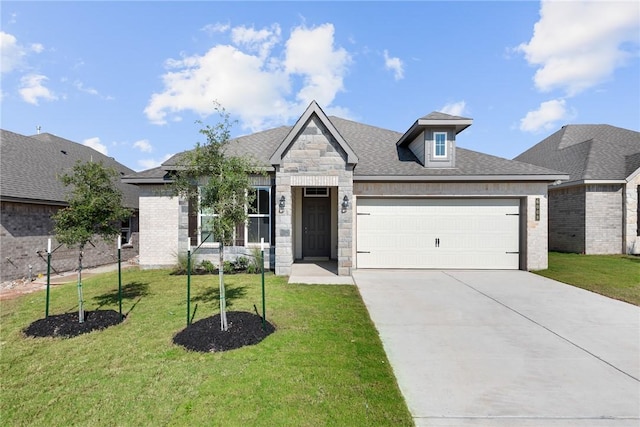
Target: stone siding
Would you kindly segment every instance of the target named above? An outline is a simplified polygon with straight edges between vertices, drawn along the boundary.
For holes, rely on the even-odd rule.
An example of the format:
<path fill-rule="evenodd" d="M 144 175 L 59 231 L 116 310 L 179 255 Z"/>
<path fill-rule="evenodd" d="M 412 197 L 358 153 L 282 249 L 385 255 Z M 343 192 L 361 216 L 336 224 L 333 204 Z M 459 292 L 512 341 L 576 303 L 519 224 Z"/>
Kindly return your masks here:
<path fill-rule="evenodd" d="M 640 211 L 639 204 L 640 180 L 640 169 L 635 175 L 631 175 L 631 177 L 626 185 L 625 192 L 625 205 L 626 209 L 625 216 L 625 253 L 632 254 L 640 254 L 640 237 L 638 232 Z"/>
<path fill-rule="evenodd" d="M 9 202 L 2 202 L 0 210 L 1 221 L 0 232 L 0 281 L 5 281 L 24 278 L 46 275 L 47 265 L 47 239 L 52 238 L 51 273 L 71 271 L 77 269 L 78 259 L 78 250 L 64 246 L 60 246 L 53 235 L 54 224 L 50 217 L 61 208 L 60 206 Z M 115 239 L 111 242 L 105 242 L 97 236 L 85 249 L 83 257 L 83 268 L 87 268 L 117 262 L 117 248 Z M 131 246 L 127 245 L 121 249 L 121 257 L 123 261 L 127 261 L 138 256 L 138 219 L 135 215 L 131 220 L 132 234 Z"/>
<path fill-rule="evenodd" d="M 549 249 L 552 251 L 581 253 L 585 253 L 585 206 L 586 196 L 584 186 L 571 187 L 554 189 L 549 189 Z"/>
<path fill-rule="evenodd" d="M 350 201 L 353 199 L 353 186 L 352 182 L 353 168 L 346 164 L 347 155 L 318 118 L 313 116 L 305 125 L 300 133 L 284 153 L 276 173 L 276 202 L 285 195 L 286 204 L 282 213 L 276 206 L 275 270 L 277 275 L 289 275 L 294 258 L 294 219 L 293 210 L 294 204 L 292 187 L 298 187 L 337 184 L 338 204 L 332 208 L 339 210 L 337 218 L 338 236 L 338 275 L 350 275 L 352 264 L 352 223 L 351 206 L 346 213 L 341 212 L 340 204 L 345 194 Z"/>
<path fill-rule="evenodd" d="M 502 197 L 510 197 L 523 199 L 521 217 L 523 232 L 521 236 L 521 269 L 532 270 L 546 269 L 548 265 L 547 198 L 547 184 L 543 182 L 523 183 L 510 183 L 488 182 L 475 183 L 465 182 L 442 182 L 437 183 L 421 182 L 403 183 L 393 182 L 359 182 L 355 181 L 353 189 L 356 199 L 361 196 L 376 197 L 485 197 L 489 198 Z M 540 199 L 540 220 L 535 219 L 535 199 Z M 354 259 L 356 255 L 352 251 Z"/>
<path fill-rule="evenodd" d="M 586 186 L 585 199 L 586 203 L 585 224 L 585 254 L 620 254 L 623 250 L 623 219 L 622 221 L 623 191 L 622 186 L 618 184 L 610 185 L 597 185 L 591 184 Z"/>

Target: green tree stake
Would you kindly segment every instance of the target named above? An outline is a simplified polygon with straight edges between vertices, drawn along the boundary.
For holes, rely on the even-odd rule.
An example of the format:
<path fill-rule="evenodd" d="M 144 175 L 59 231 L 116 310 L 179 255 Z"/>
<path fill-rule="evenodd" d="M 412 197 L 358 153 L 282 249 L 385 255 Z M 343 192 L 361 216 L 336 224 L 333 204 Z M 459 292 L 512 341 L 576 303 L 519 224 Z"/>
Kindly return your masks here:
<path fill-rule="evenodd" d="M 187 326 L 189 326 L 191 322 L 190 317 L 190 294 L 191 272 L 191 253 L 190 242 L 188 242 L 187 257 Z"/>
<path fill-rule="evenodd" d="M 46 304 L 45 317 L 48 318 L 49 314 L 50 291 L 50 278 L 51 256 L 51 240 L 49 237 L 48 241 L 47 254 L 47 275 L 46 298 Z"/>
<path fill-rule="evenodd" d="M 121 236 L 117 237 L 118 248 L 117 253 L 118 251 L 118 290 L 119 308 L 119 312 L 121 321 L 123 317 L 122 312 L 122 290 L 121 267 Z"/>
<path fill-rule="evenodd" d="M 265 291 L 264 268 L 264 238 L 261 238 L 261 260 L 262 296 L 262 323 L 263 331 L 266 331 L 266 312 L 265 295 Z"/>

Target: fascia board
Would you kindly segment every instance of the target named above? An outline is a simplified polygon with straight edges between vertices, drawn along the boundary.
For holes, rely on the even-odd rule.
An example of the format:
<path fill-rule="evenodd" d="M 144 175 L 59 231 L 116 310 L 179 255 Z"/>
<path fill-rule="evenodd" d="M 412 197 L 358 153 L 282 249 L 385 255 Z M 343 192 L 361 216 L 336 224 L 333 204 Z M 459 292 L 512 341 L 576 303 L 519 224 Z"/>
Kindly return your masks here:
<path fill-rule="evenodd" d="M 354 176 L 352 181 L 395 181 L 399 182 L 406 181 L 422 181 L 426 182 L 433 181 L 443 182 L 450 181 L 460 182 L 469 181 L 477 182 L 486 181 L 537 181 L 554 182 L 560 180 L 565 180 L 570 177 L 567 175 L 464 175 L 422 176 L 408 176 L 386 175 L 370 176 Z"/>

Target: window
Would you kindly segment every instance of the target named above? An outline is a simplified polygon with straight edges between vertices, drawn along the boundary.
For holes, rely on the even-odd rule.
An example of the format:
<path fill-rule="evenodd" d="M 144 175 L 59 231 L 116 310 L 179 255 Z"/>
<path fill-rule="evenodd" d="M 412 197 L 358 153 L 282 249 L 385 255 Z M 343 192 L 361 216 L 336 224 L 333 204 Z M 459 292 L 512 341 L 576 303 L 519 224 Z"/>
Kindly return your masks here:
<path fill-rule="evenodd" d="M 208 208 L 202 208 L 198 216 L 198 229 L 200 232 L 198 236 L 198 244 L 211 244 L 216 242 L 213 231 L 213 221 L 216 216 L 212 209 Z"/>
<path fill-rule="evenodd" d="M 438 157 L 440 158 L 447 157 L 447 132 L 434 132 L 434 145 L 433 149 L 434 157 Z"/>
<path fill-rule="evenodd" d="M 304 190 L 304 196 L 307 197 L 328 197 L 329 195 L 329 191 L 327 187 L 305 187 Z"/>
<path fill-rule="evenodd" d="M 270 187 L 256 187 L 256 196 L 249 208 L 249 218 L 247 226 L 248 232 L 247 243 L 260 243 L 262 237 L 267 244 L 270 240 L 270 222 L 271 200 Z"/>
<path fill-rule="evenodd" d="M 121 224 L 120 229 L 121 227 L 121 244 L 124 245 L 130 244 L 131 234 L 131 219 L 130 217 L 120 222 L 122 223 Z"/>

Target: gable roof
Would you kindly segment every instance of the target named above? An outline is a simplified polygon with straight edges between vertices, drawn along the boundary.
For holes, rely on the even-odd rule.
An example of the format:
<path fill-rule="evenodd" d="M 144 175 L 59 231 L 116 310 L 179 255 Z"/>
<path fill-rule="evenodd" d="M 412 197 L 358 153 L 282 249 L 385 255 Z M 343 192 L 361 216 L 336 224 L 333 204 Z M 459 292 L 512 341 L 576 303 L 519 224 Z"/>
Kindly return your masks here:
<path fill-rule="evenodd" d="M 280 165 L 283 156 L 294 141 L 304 129 L 309 120 L 314 116 L 318 118 L 338 144 L 345 152 L 347 156 L 346 162 L 349 164 L 354 164 L 358 163 L 358 157 L 317 103 L 316 101 L 312 101 L 305 111 L 272 155 L 269 160 L 272 165 Z"/>
<path fill-rule="evenodd" d="M 565 173 L 530 164 L 489 155 L 458 147 L 456 147 L 456 168 L 425 168 L 407 146 L 396 144 L 404 137 L 402 133 L 332 116 L 326 116 L 314 101 L 294 126 L 284 126 L 232 139 L 225 148 L 230 155 L 249 155 L 269 170 L 274 170 L 272 165 L 278 164 L 284 152 L 313 114 L 317 115 L 336 139 L 352 152 L 357 161 L 353 172 L 354 180 L 525 180 L 553 181 L 568 178 Z M 161 169 L 146 177 L 127 177 L 124 182 L 139 182 L 158 183 L 166 180 L 165 172 L 175 168 L 183 152 L 165 161 Z M 427 121 L 441 120 L 467 127 L 471 124 L 471 119 L 434 112 L 420 119 L 416 123 Z"/>
<path fill-rule="evenodd" d="M 522 161 L 567 172 L 570 176 L 569 182 L 588 180 L 624 180 L 640 166 L 640 132 L 603 124 L 597 125 L 588 125 L 567 125 L 516 157 L 515 160 Z"/>
<path fill-rule="evenodd" d="M 136 172 L 91 148 L 47 133 L 30 136 L 25 136 L 9 131 L 0 129 L 0 196 L 2 200 L 65 205 L 67 190 L 57 177 L 63 173 L 70 172 L 77 161 L 101 161 L 105 166 L 115 168 L 122 176 Z M 130 208 L 138 208 L 138 187 L 118 182 L 117 186 L 123 192 L 123 204 Z"/>
<path fill-rule="evenodd" d="M 456 135 L 468 127 L 473 123 L 472 119 L 434 111 L 419 119 L 401 136 L 397 142 L 399 146 L 409 143 L 423 131 L 428 126 L 432 126 L 455 127 L 455 131 Z"/>

